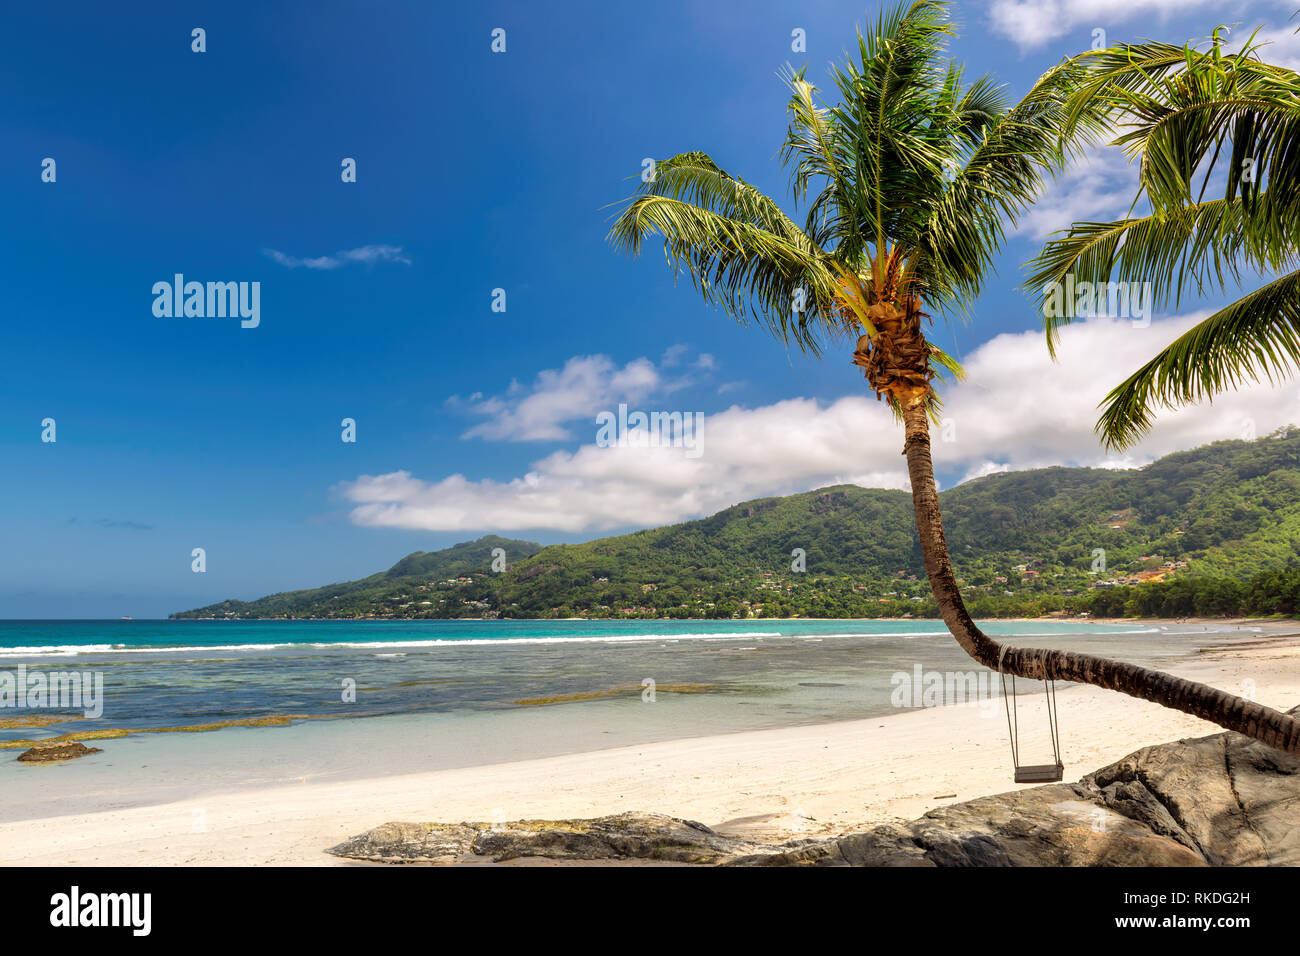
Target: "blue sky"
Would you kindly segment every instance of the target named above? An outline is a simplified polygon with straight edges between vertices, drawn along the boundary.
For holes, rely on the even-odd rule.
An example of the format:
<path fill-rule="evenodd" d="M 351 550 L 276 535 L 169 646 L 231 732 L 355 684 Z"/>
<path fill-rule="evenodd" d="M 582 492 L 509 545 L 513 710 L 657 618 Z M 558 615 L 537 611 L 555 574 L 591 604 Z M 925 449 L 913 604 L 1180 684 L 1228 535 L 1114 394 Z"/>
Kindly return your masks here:
<path fill-rule="evenodd" d="M 159 616 L 203 603 L 365 576 L 415 549 L 431 550 L 490 531 L 547 542 L 580 539 L 702 514 L 746 497 L 802 490 L 839 478 L 896 485 L 898 437 L 877 446 L 888 419 L 870 418 L 853 461 L 765 470 L 746 457 L 743 434 L 777 457 L 804 454 L 778 445 L 790 433 L 854 436 L 864 385 L 844 356 L 810 361 L 712 312 L 685 283 L 676 287 L 657 250 L 635 261 L 617 256 L 605 242 L 609 204 L 629 194 L 643 159 L 699 148 L 773 196 L 787 196 L 776 155 L 785 127 L 781 67 L 806 64 L 815 83 L 876 8 L 859 2 L 565 3 L 174 3 L 9 5 L 0 17 L 0 187 L 4 370 L 0 385 L 0 617 Z M 992 71 L 1018 94 L 1059 57 L 1086 47 L 1099 26 L 1113 42 L 1145 35 L 1179 41 L 1240 20 L 1281 30 L 1285 5 L 1064 2 L 958 3 L 961 36 L 951 50 L 973 76 Z M 971 324 L 938 340 L 995 370 L 1000 348 L 1024 349 L 1036 317 L 1014 285 L 1053 216 L 1121 214 L 1131 193 L 1124 164 L 1109 156 L 1047 199 L 1045 218 L 1012 240 Z M 607 468 L 593 447 L 593 414 L 622 402 L 706 414 L 723 464 L 684 483 L 678 465 Z M 261 325 L 246 330 L 234 319 L 155 317 L 151 287 L 178 272 L 192 280 L 261 282 Z M 996 449 L 991 436 L 939 466 L 946 484 L 984 469 L 1100 459 L 1095 445 Z M 525 493 L 530 473 L 571 508 L 554 520 Z M 1223 433 L 1182 430 L 1146 450 L 1149 456 Z M 357 183 L 340 182 L 342 158 L 357 159 Z M 357 442 L 340 441 L 341 419 L 357 420 Z M 57 443 L 41 442 L 42 419 L 57 420 Z M 191 572 L 192 548 L 207 550 L 207 572 Z M 192 28 L 206 29 L 206 53 L 191 52 Z M 792 29 L 806 31 L 807 54 L 791 52 Z M 56 159 L 57 182 L 40 181 L 44 157 Z M 490 52 L 495 27 L 506 29 L 506 53 Z M 506 289 L 506 312 L 491 311 L 493 289 Z"/>

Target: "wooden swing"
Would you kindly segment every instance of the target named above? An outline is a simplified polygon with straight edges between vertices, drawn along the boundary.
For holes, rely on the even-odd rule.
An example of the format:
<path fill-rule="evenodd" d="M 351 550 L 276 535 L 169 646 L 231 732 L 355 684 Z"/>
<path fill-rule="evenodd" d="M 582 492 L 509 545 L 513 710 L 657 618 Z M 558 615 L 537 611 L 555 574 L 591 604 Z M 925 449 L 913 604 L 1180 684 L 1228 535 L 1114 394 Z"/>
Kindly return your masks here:
<path fill-rule="evenodd" d="M 1015 676 L 1005 674 L 1002 669 L 1002 659 L 1008 647 L 1004 644 L 999 657 L 999 668 L 1013 756 L 1014 783 L 1047 783 L 1058 782 L 1063 779 L 1063 764 L 1061 758 L 1054 680 L 1043 679 L 1048 713 L 1054 763 L 1037 765 L 1021 765 L 1019 756 L 1018 723 Z M 1011 678 L 1011 688 L 1009 698 L 1007 692 L 1007 676 Z"/>

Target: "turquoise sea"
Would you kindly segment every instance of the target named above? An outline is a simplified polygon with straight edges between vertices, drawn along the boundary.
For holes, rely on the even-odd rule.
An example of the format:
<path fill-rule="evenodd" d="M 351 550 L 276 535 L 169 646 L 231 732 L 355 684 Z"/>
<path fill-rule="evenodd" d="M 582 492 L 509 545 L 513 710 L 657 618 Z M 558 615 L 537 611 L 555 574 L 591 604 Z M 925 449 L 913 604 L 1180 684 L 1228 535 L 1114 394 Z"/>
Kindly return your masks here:
<path fill-rule="evenodd" d="M 63 733 L 108 730 L 132 733 L 91 742 L 104 752 L 55 766 L 17 763 L 17 749 L 0 749 L 0 819 L 18 819 L 102 807 L 157 802 L 201 791 L 298 781 L 374 776 L 514 760 L 677 738 L 886 715 L 900 710 L 891 696 L 900 673 L 983 671 L 963 653 L 938 621 L 751 620 L 743 621 L 18 621 L 0 622 L 0 689 L 6 675 L 77 673 L 103 681 L 102 713 L 91 717 L 72 708 L 0 708 L 0 742 L 49 738 Z M 1061 646 L 1160 667 L 1212 644 L 1249 638 L 1252 631 L 1203 625 L 998 621 L 984 623 L 987 632 L 1015 643 Z M 147 731 L 288 716 L 285 726 L 236 726 L 203 733 Z M 30 715 L 55 719 L 45 727 L 5 725 Z"/>

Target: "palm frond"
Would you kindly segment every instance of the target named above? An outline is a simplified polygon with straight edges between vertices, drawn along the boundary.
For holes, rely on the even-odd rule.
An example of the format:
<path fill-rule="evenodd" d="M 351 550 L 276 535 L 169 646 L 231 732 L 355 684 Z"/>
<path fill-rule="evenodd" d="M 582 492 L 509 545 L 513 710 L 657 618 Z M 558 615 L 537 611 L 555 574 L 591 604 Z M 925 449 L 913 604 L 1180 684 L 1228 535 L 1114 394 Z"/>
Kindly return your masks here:
<path fill-rule="evenodd" d="M 1170 407 L 1205 399 L 1249 381 L 1276 381 L 1292 373 L 1300 362 L 1300 270 L 1274 280 L 1209 316 L 1168 346 L 1107 395 L 1097 429 L 1108 447 L 1121 448 L 1133 445 L 1151 428 L 1157 406 Z"/>
<path fill-rule="evenodd" d="M 836 127 L 831 121 L 830 110 L 816 102 L 816 87 L 805 80 L 803 70 L 787 72 L 784 77 L 791 94 L 787 109 L 789 120 L 786 139 L 780 152 L 781 161 L 790 171 L 791 190 L 797 204 L 805 200 L 814 181 L 825 184 L 808 208 L 805 230 L 811 241 L 821 247 L 844 244 L 840 257 L 851 260 L 861 253 L 861 243 L 851 229 L 854 202 L 840 186 L 846 182 L 854 167 L 854 157 L 844 149 Z"/>
<path fill-rule="evenodd" d="M 1043 75 L 1018 104 L 1004 109 L 1001 93 L 982 80 L 970 89 L 963 111 L 973 108 L 987 117 L 977 126 L 970 127 L 969 148 L 953 178 L 941 195 L 918 239 L 916 271 L 925 277 L 926 297 L 942 309 L 961 309 L 977 296 L 994 254 L 1005 240 L 1005 230 L 1038 198 L 1046 178 L 1062 170 L 1073 146 L 1060 135 L 1068 108 L 1087 71 L 1080 64 L 1065 61 Z M 1080 130 L 1094 130 L 1100 122 L 1099 114 L 1085 110 L 1078 121 Z"/>
<path fill-rule="evenodd" d="M 919 233 L 946 174 L 951 171 L 951 132 L 956 116 L 940 94 L 949 71 L 940 58 L 953 31 L 946 4 L 921 0 L 881 13 L 875 29 L 859 37 L 858 58 L 847 58 L 830 72 L 841 99 L 831 112 L 842 147 L 854 160 L 851 179 L 840 190 L 840 205 L 853 216 L 851 233 L 883 250 L 889 242 L 910 246 Z"/>
<path fill-rule="evenodd" d="M 1241 282 L 1243 267 L 1278 270 L 1285 264 L 1271 245 L 1261 242 L 1247 223 L 1248 215 L 1241 200 L 1216 199 L 1145 216 L 1106 222 L 1077 222 L 1051 239 L 1029 264 L 1032 271 L 1021 288 L 1038 298 L 1050 352 L 1055 358 L 1060 328 L 1079 317 L 1069 308 L 1054 311 L 1047 306 L 1068 282 L 1101 285 L 1116 282 L 1149 288 L 1153 308 L 1180 303 L 1182 295 L 1193 285 L 1199 295 L 1228 281 Z"/>
<path fill-rule="evenodd" d="M 1050 238 L 1031 265 L 1024 287 L 1045 303 L 1068 278 L 1093 283 L 1149 283 L 1153 308 L 1240 279 L 1248 268 L 1262 275 L 1293 269 L 1300 254 L 1300 75 L 1265 61 L 1262 47 L 1252 35 L 1236 53 L 1224 54 L 1217 29 L 1209 50 L 1158 43 L 1128 44 L 1075 57 L 1088 71 L 1066 110 L 1065 136 L 1100 114 L 1125 130 L 1111 142 L 1138 163 L 1139 186 L 1133 207 L 1145 201 L 1151 213 L 1110 223 L 1080 222 Z M 1129 446 L 1150 428 L 1156 408 L 1206 399 L 1246 381 L 1273 380 L 1292 371 L 1300 354 L 1300 280 L 1291 272 L 1225 306 L 1181 337 L 1108 395 L 1098 430 L 1111 448 Z M 1048 347 L 1055 356 L 1059 328 L 1075 316 L 1043 309 Z M 1205 197 L 1212 184 L 1222 183 L 1222 196 Z"/>
<path fill-rule="evenodd" d="M 664 256 L 675 273 L 686 272 L 700 295 L 742 323 L 757 321 L 778 337 L 816 354 L 820 349 L 819 334 L 830 320 L 826 306 L 834 283 L 822 252 L 771 200 L 742 180 L 729 176 L 704 153 L 687 153 L 656 163 L 654 176 L 641 184 L 639 194 L 628 200 L 609 231 L 609 239 L 617 249 L 638 256 L 645 238 L 657 233 L 664 238 Z"/>
<path fill-rule="evenodd" d="M 1249 39 L 1238 53 L 1222 55 L 1216 34 L 1214 47 L 1208 52 L 1165 44 L 1133 44 L 1079 56 L 1076 61 L 1087 66 L 1090 76 L 1073 99 L 1067 124 L 1077 121 L 1088 111 L 1105 110 L 1128 130 L 1113 141 L 1131 158 L 1140 160 L 1139 177 L 1142 190 L 1156 210 L 1200 200 L 1214 175 L 1221 171 L 1225 198 L 1241 197 L 1248 205 L 1260 204 L 1255 216 L 1278 224 L 1295 223 L 1300 216 L 1300 77 L 1294 71 L 1262 61 L 1268 47 Z"/>

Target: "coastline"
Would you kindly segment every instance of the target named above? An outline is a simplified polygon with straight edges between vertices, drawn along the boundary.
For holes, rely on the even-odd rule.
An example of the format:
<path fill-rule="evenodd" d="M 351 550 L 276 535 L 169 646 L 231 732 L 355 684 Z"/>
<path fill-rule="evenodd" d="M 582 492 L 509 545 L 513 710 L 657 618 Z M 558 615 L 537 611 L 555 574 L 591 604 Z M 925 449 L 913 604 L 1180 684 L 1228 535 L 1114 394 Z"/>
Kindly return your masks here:
<path fill-rule="evenodd" d="M 908 622 L 933 619 L 913 616 L 886 616 L 866 618 L 831 618 L 791 615 L 786 617 L 703 618 L 636 617 L 603 617 L 529 618 L 525 617 L 409 618 L 367 616 L 348 618 L 286 618 L 170 617 L 155 619 L 122 618 L 118 620 L 146 622 L 153 620 L 181 623 L 187 621 L 250 623 L 304 622 L 313 623 L 362 621 L 373 622 L 388 621 L 405 623 L 443 621 L 459 623 L 541 622 L 546 621 L 561 623 L 646 621 L 687 623 L 696 622 L 753 622 L 776 623 L 785 621 L 834 622 Z M 1194 623 L 1216 624 L 1293 623 L 1300 629 L 1300 620 L 1278 615 L 1251 617 L 1232 616 L 1224 617 L 1101 617 L 1061 615 L 1057 616 L 978 618 L 977 622 L 993 620 L 1006 623 L 1062 623 L 1079 622 L 1113 624 Z"/>
<path fill-rule="evenodd" d="M 1006 729 L 1001 706 L 988 712 L 952 705 L 859 719 L 677 739 L 548 757 L 392 776 L 195 795 L 159 805 L 24 820 L 0 825 L 0 863 L 23 865 L 174 865 L 347 865 L 322 851 L 345 838 L 391 820 L 436 821 L 590 817 L 637 809 L 699 820 L 726 834 L 780 839 L 847 831 L 917 816 L 937 806 L 1013 789 Z M 1217 732 L 1216 725 L 1145 702 L 1086 686 L 1063 687 L 1058 700 L 1067 781 L 1075 779 L 1146 745 Z M 1237 692 L 1250 680 L 1259 701 L 1284 709 L 1300 701 L 1300 624 L 1291 620 L 1215 619 L 1204 623 L 1259 628 L 1259 640 L 1231 648 L 1210 648 L 1169 668 L 1173 673 Z M 1022 702 L 1022 721 L 1033 724 L 1035 704 Z"/>

